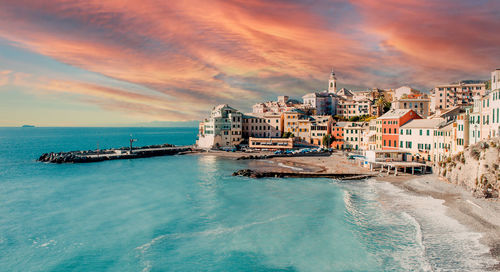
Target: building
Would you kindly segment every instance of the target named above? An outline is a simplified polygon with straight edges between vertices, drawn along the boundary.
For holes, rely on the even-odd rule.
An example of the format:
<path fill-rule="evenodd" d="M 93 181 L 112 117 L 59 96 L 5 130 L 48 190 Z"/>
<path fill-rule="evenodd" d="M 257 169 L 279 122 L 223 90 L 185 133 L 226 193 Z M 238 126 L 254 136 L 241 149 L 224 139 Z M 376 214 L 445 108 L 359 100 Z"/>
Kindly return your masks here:
<path fill-rule="evenodd" d="M 410 109 L 392 109 L 377 119 L 377 121 L 381 121 L 381 132 L 378 133 L 378 136 L 381 137 L 382 145 L 382 150 L 397 150 L 399 147 L 399 130 L 401 126 L 414 119 L 422 119 L 417 113 Z"/>
<path fill-rule="evenodd" d="M 368 127 L 368 131 L 365 130 L 363 150 L 373 150 L 377 149 L 377 121 L 378 120 L 374 119 L 370 121 Z"/>
<path fill-rule="evenodd" d="M 394 90 L 394 94 L 393 101 L 398 100 L 405 96 L 412 96 L 410 95 L 420 94 L 420 92 L 408 86 L 403 86 Z"/>
<path fill-rule="evenodd" d="M 310 124 L 310 143 L 316 145 L 323 145 L 323 137 L 327 135 L 331 135 L 331 129 L 333 121 L 333 119 L 331 115 L 327 116 L 312 116 L 312 120 Z"/>
<path fill-rule="evenodd" d="M 337 149 L 343 149 L 344 147 L 344 129 L 347 125 L 348 127 L 349 122 L 339 122 L 335 123 L 332 123 L 332 127 L 331 131 L 332 140 L 331 147 Z"/>
<path fill-rule="evenodd" d="M 453 136 L 452 131 L 453 133 L 453 125 L 457 123 L 453 122 L 449 122 L 440 125 L 434 132 L 433 143 L 433 148 L 431 151 L 431 156 L 433 161 L 436 162 L 444 161 L 444 160 L 452 155 Z"/>
<path fill-rule="evenodd" d="M 476 96 L 475 98 L 473 107 L 467 108 L 467 112 L 469 117 L 469 144 L 474 144 L 478 143 L 481 139 L 481 133 L 482 129 L 481 128 L 482 124 L 481 119 L 481 98 L 480 96 Z"/>
<path fill-rule="evenodd" d="M 297 109 L 293 109 L 283 113 L 283 133 L 291 133 L 295 136 L 297 135 L 299 127 L 299 117 L 305 115 L 303 111 Z"/>
<path fill-rule="evenodd" d="M 466 111 L 458 115 L 456 121 L 456 127 L 454 127 L 454 135 L 456 135 L 456 137 L 453 148 L 452 147 L 453 153 L 463 152 L 465 148 L 469 146 L 469 116 Z"/>
<path fill-rule="evenodd" d="M 325 91 L 321 92 L 317 92 L 309 93 L 303 96 L 303 102 L 305 106 L 309 106 L 316 109 L 316 115 L 335 115 L 337 108 L 337 97 L 332 93 Z"/>
<path fill-rule="evenodd" d="M 418 98 L 410 98 L 413 96 L 401 96 L 403 97 L 397 99 L 391 103 L 391 108 L 396 109 L 411 109 L 413 110 L 419 115 L 423 118 L 427 118 L 429 114 L 430 106 L 430 99 L 424 96 L 422 96 Z"/>
<path fill-rule="evenodd" d="M 250 137 L 254 137 L 267 138 L 274 137 L 274 138 L 282 136 L 281 123 L 281 115 L 277 114 L 270 113 L 268 114 L 246 114 L 242 116 L 242 134 L 243 138 L 247 139 Z"/>
<path fill-rule="evenodd" d="M 347 122 L 347 127 L 346 125 L 343 129 L 344 133 L 344 149 L 346 149 L 357 150 L 362 149 L 363 141 L 363 134 L 366 127 L 368 127 L 368 123 L 362 122 Z"/>
<path fill-rule="evenodd" d="M 249 146 L 250 148 L 263 149 L 292 149 L 293 147 L 293 139 L 291 138 L 258 138 L 250 137 L 249 140 Z"/>
<path fill-rule="evenodd" d="M 337 107 L 337 115 L 342 116 L 349 118 L 354 116 L 369 115 L 372 113 L 372 101 L 367 99 L 357 101 L 353 100 L 351 100 L 339 99 Z"/>
<path fill-rule="evenodd" d="M 439 128 L 439 125 L 445 122 L 445 120 L 441 118 L 436 118 L 434 119 L 415 119 L 408 122 L 400 127 L 399 134 L 399 148 L 408 152 L 412 154 L 414 157 L 424 159 L 422 160 L 432 161 L 433 148 L 434 144 L 434 135 L 437 128 Z"/>
<path fill-rule="evenodd" d="M 234 147 L 242 142 L 242 115 L 240 112 L 226 104 L 215 106 L 212 111 L 209 118 L 200 123 L 197 144 L 198 147 L 207 149 L 216 148 Z"/>
<path fill-rule="evenodd" d="M 433 104 L 435 108 L 431 109 L 431 111 L 436 112 L 442 110 L 451 108 L 457 106 L 464 106 L 472 104 L 474 96 L 481 96 L 485 95 L 486 91 L 486 86 L 485 82 L 481 81 L 463 81 L 456 83 L 435 86 L 431 99 L 433 99 Z"/>
<path fill-rule="evenodd" d="M 491 91 L 489 94 L 490 105 L 491 119 L 491 123 L 489 129 L 490 129 L 489 133 L 490 137 L 500 137 L 500 69 L 496 69 L 492 74 L 491 81 Z"/>

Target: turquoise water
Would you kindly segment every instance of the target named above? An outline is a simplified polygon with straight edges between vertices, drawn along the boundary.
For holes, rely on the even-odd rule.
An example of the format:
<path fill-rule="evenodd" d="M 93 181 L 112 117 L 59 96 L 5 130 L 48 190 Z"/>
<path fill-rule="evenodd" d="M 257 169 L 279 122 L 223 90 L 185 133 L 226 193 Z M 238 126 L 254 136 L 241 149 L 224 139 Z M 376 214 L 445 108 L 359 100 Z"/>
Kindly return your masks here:
<path fill-rule="evenodd" d="M 196 128 L 0 128 L 0 271 L 417 271 L 480 270 L 487 264 L 486 249 L 476 242 L 480 237 L 445 216 L 445 211 L 439 201 L 410 196 L 403 201 L 396 200 L 405 193 L 373 181 L 342 183 L 326 179 L 250 179 L 230 176 L 233 171 L 246 167 L 245 162 L 229 160 L 207 155 L 188 155 L 112 161 L 88 164 L 47 164 L 35 162 L 43 152 L 88 149 L 122 146 L 127 145 L 130 134 L 139 139 L 138 145 L 169 143 L 180 145 L 191 144 L 195 141 Z"/>

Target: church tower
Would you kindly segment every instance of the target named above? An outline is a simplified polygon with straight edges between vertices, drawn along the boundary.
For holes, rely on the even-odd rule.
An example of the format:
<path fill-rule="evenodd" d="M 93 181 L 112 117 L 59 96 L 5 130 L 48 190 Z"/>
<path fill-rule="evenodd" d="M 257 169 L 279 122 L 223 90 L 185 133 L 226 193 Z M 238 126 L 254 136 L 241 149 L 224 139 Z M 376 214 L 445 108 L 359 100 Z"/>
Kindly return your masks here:
<path fill-rule="evenodd" d="M 336 93 L 337 89 L 336 84 L 336 80 L 337 80 L 334 72 L 332 68 L 332 70 L 329 78 L 329 82 L 328 91 L 330 93 Z"/>

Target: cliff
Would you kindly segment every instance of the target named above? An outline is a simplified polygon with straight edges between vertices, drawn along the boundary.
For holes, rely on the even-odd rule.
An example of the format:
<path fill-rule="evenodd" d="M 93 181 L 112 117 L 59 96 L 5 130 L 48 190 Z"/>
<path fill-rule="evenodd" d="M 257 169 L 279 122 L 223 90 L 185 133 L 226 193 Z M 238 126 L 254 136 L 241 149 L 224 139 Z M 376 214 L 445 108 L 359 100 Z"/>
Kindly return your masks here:
<path fill-rule="evenodd" d="M 438 164 L 437 171 L 438 175 L 446 178 L 449 182 L 463 186 L 472 191 L 476 197 L 499 198 L 500 190 L 500 172 L 499 168 L 500 162 L 500 137 L 489 139 L 470 146 L 458 154 Z"/>

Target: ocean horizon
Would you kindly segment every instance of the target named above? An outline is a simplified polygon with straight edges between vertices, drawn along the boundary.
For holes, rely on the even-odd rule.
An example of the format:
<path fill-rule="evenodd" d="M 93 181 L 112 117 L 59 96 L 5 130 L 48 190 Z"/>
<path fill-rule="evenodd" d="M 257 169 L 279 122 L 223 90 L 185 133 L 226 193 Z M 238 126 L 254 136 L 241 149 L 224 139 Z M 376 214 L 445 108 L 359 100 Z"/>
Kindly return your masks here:
<path fill-rule="evenodd" d="M 373 180 L 344 182 L 328 179 L 254 179 L 230 176 L 235 171 L 249 166 L 247 161 L 238 161 L 207 154 L 169 156 L 82 164 L 54 164 L 42 163 L 35 161 L 42 153 L 127 146 L 130 135 L 137 139 L 136 146 L 159 144 L 191 145 L 196 141 L 197 128 L 129 127 L 36 127 L 32 128 L 0 128 L 0 271 L 450 271 L 483 271 L 495 261 L 488 255 L 488 248 L 479 243 L 480 234 L 471 231 L 446 214 L 447 209 L 441 200 L 411 194 L 390 184 Z"/>

